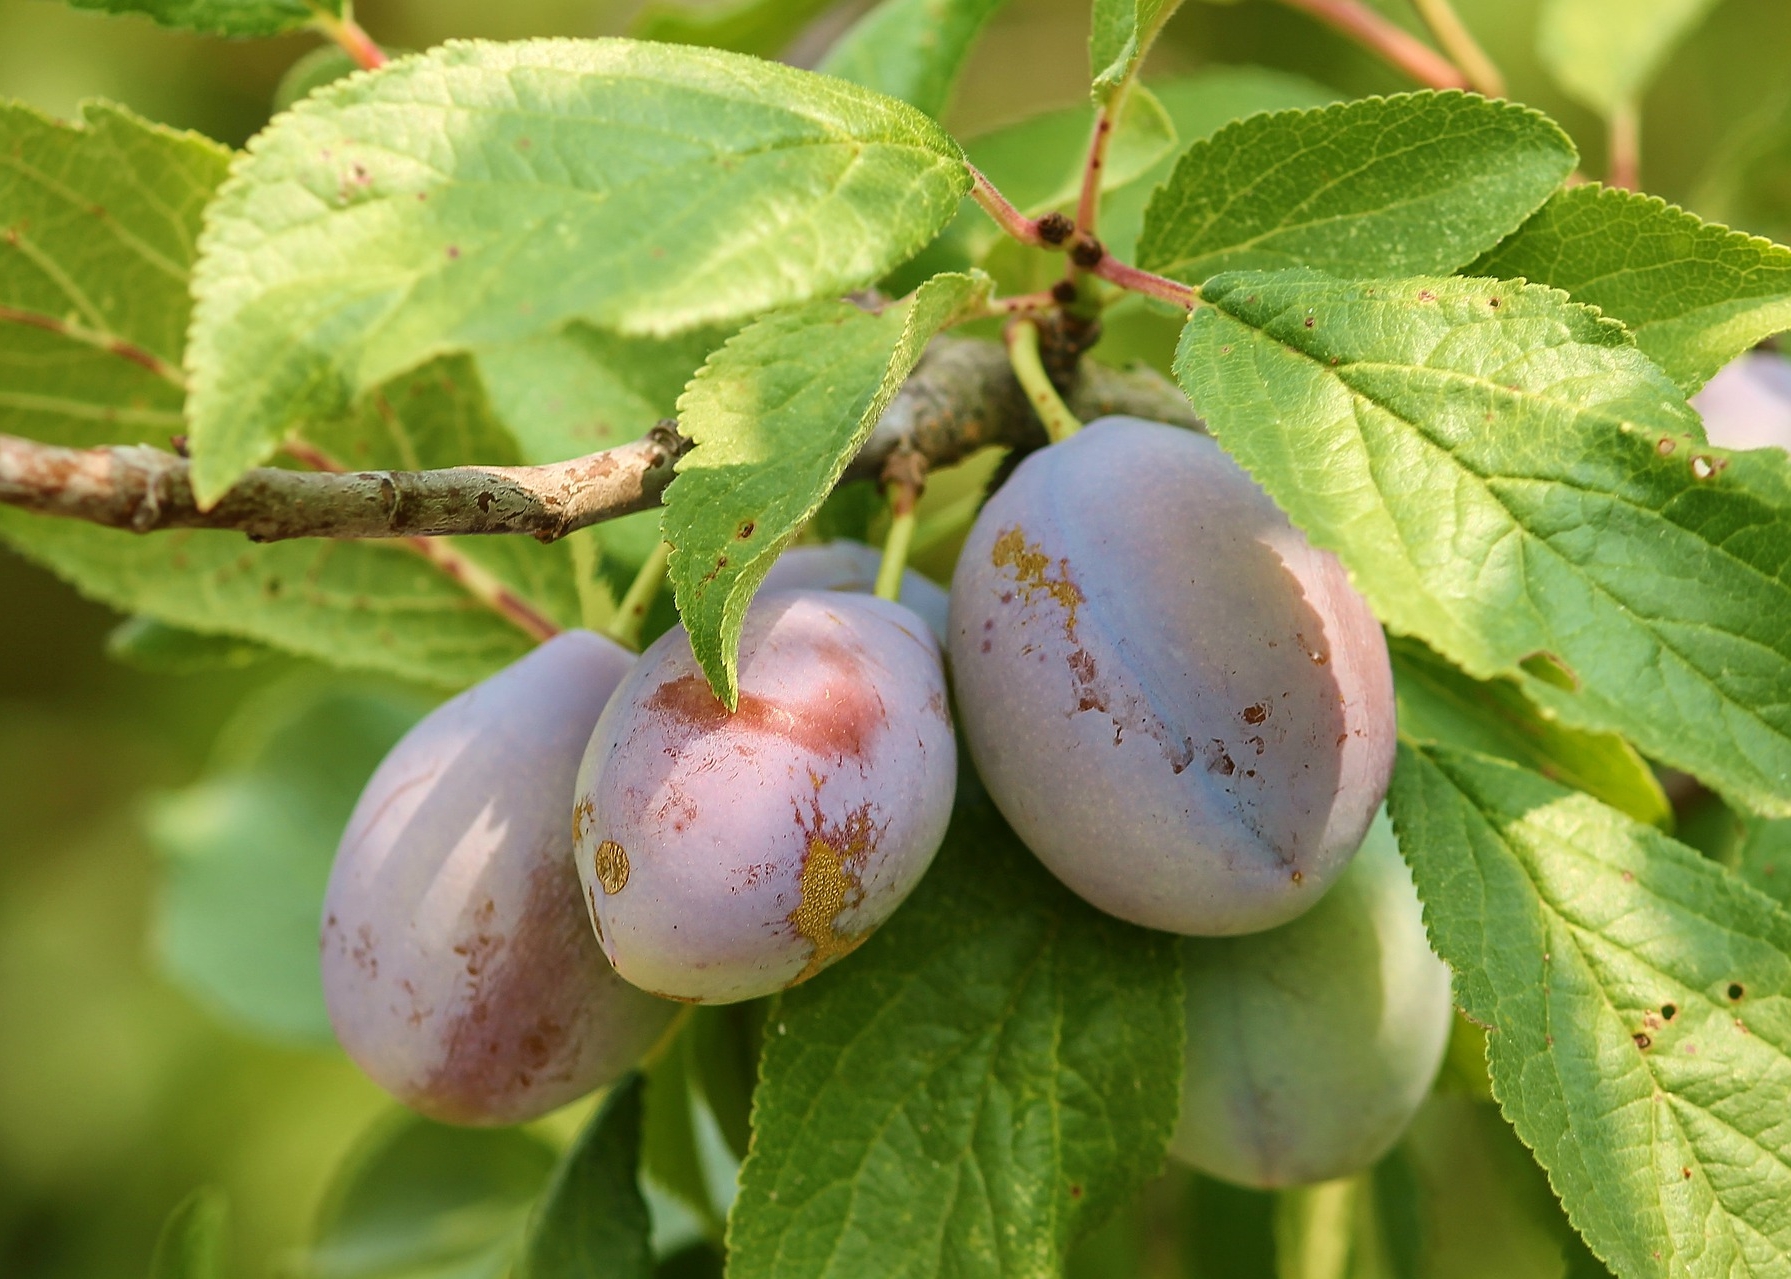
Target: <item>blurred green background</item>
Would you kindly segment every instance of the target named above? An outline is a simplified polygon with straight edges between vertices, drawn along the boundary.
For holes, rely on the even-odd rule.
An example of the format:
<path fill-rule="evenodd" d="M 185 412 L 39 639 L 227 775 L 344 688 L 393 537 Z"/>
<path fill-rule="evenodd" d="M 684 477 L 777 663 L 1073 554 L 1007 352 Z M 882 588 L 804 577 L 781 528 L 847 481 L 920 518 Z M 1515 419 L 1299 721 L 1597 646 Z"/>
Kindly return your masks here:
<path fill-rule="evenodd" d="M 387 1104 L 339 1055 L 258 1042 L 196 1004 L 159 975 L 152 957 L 157 867 L 144 819 L 157 797 L 200 776 L 220 729 L 249 693 L 294 671 L 289 661 L 197 675 L 147 674 L 109 661 L 104 638 L 120 620 L 0 549 L 0 1276 L 141 1276 L 165 1213 L 195 1184 L 219 1184 L 231 1197 L 234 1274 L 274 1275 L 303 1238 L 331 1167 Z M 318 41 L 308 37 L 239 44 L 167 33 L 143 21 L 81 14 L 42 0 L 0 0 L 0 93 L 66 116 L 83 97 L 109 96 L 153 118 L 240 144 L 264 123 L 280 76 Z M 1726 0 L 1678 53 L 1645 102 L 1643 178 L 1648 189 L 1694 207 L 1715 199 L 1737 127 L 1785 104 L 1791 9 L 1783 0 Z M 985 38 L 947 123 L 965 133 L 1082 99 L 1087 0 L 1014 0 Z M 1159 75 L 1213 63 L 1260 63 L 1299 71 L 1353 95 L 1410 87 L 1371 58 L 1269 0 L 1220 5 L 1192 1 L 1174 21 L 1154 60 Z M 453 36 L 594 35 L 624 31 L 636 5 L 602 0 L 363 0 L 358 18 L 386 46 L 419 49 Z M 1589 174 L 1603 171 L 1601 127 L 1549 85 L 1530 49 L 1538 0 L 1461 0 L 1460 9 L 1508 74 L 1514 95 L 1552 112 L 1578 138 Z M 1107 1243 L 1129 1258 L 1110 1272 L 1137 1273 L 1147 1262 L 1115 1229 Z M 1123 1223 L 1131 1230 L 1158 1218 L 1193 1219 L 1147 1201 Z M 1460 1249 L 1467 1262 L 1490 1254 L 1468 1232 Z M 793 57 L 819 52 L 825 31 L 803 38 Z M 1384 0 L 1383 8 L 1410 23 L 1405 6 Z"/>

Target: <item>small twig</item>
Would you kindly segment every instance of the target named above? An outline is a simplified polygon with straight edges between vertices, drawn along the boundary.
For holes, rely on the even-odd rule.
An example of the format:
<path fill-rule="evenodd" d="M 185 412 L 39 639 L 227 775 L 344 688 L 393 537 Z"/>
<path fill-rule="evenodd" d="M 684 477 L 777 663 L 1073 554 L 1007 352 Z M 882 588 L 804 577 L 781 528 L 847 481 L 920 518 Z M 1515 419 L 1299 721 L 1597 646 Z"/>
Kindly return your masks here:
<path fill-rule="evenodd" d="M 1640 111 L 1635 103 L 1624 103 L 1615 110 L 1609 119 L 1607 185 L 1630 190 L 1640 189 Z"/>
<path fill-rule="evenodd" d="M 249 471 L 209 510 L 200 510 L 191 491 L 189 463 L 172 452 L 134 445 L 75 450 L 0 434 L 0 503 L 139 533 L 178 528 L 233 529 L 261 542 L 295 538 L 431 538 L 443 535 L 526 534 L 549 541 L 581 528 L 658 505 L 678 459 L 690 446 L 667 421 L 638 441 L 569 461 L 536 467 L 460 467 L 424 472 L 334 472 L 260 468 Z M 842 479 L 878 479 L 889 456 L 901 448 L 918 451 L 933 469 L 953 464 L 986 447 L 1025 445 L 1037 439 L 1038 425 L 1001 344 L 947 337 L 935 340 Z M 1121 371 L 1084 359 L 1065 391 L 1073 412 L 1087 418 L 1119 412 L 1187 426 L 1198 423 L 1185 397 L 1168 380 L 1148 369 Z M 330 466 L 332 460 L 300 443 L 287 449 L 312 465 Z"/>
<path fill-rule="evenodd" d="M 648 615 L 664 583 L 671 547 L 669 543 L 661 541 L 640 568 L 619 605 L 608 631 L 609 636 L 630 649 L 639 651 L 642 632 Z"/>
<path fill-rule="evenodd" d="M 1065 404 L 1044 368 L 1040 352 L 1038 324 L 1029 318 L 1018 318 L 1006 327 L 1004 334 L 1013 371 L 1053 443 L 1067 439 L 1081 429 L 1082 424 Z"/>
<path fill-rule="evenodd" d="M 1131 266 L 1104 252 L 1090 270 L 1095 275 L 1122 288 L 1166 301 L 1185 310 L 1190 310 L 1199 302 L 1199 289 L 1193 286 Z"/>
<path fill-rule="evenodd" d="M 560 626 L 509 588 L 495 575 L 467 555 L 447 537 L 406 536 L 395 540 L 397 544 L 426 560 L 490 610 L 539 642 L 543 642 L 560 633 Z M 283 452 L 314 471 L 335 474 L 345 474 L 347 468 L 323 450 L 307 442 L 295 439 L 284 442 Z"/>
<path fill-rule="evenodd" d="M 1084 165 L 1075 221 L 1077 230 L 1090 237 L 1096 235 L 1103 178 L 1107 155 L 1115 129 L 1119 112 L 1123 107 L 1130 86 L 1128 82 L 1112 95 L 1097 112 Z"/>
<path fill-rule="evenodd" d="M 1420 83 L 1435 89 L 1470 88 L 1468 79 L 1454 63 L 1359 0 L 1281 0 L 1284 4 L 1306 13 L 1349 37 Z"/>
<path fill-rule="evenodd" d="M 1414 6 L 1437 42 L 1466 76 L 1472 88 L 1488 97 L 1498 98 L 1506 96 L 1506 85 L 1502 74 L 1454 9 L 1451 0 L 1412 0 Z"/>
<path fill-rule="evenodd" d="M 975 166 L 966 164 L 973 179 L 972 197 L 1004 232 L 1022 243 L 1032 247 L 1054 247 L 1062 245 L 1069 237 L 1073 229 L 1071 222 L 1061 214 L 1049 213 L 1037 220 L 1025 217 Z"/>
<path fill-rule="evenodd" d="M 351 9 L 345 6 L 341 17 L 315 6 L 312 25 L 343 49 L 362 70 L 376 70 L 387 65 L 388 59 L 383 50 L 353 18 Z"/>

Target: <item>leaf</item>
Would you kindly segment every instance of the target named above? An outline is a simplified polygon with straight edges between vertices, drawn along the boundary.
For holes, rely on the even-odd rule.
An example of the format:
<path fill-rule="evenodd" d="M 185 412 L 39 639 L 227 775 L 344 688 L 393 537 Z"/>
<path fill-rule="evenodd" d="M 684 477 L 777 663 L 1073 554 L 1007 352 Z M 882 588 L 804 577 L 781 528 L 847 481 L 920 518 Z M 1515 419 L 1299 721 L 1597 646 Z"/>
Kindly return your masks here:
<path fill-rule="evenodd" d="M 1737 871 L 1745 881 L 1785 906 L 1791 907 L 1791 820 L 1750 818 L 1744 820 L 1744 834 L 1737 852 Z"/>
<path fill-rule="evenodd" d="M 163 26 L 234 37 L 266 37 L 293 31 L 310 25 L 319 10 L 340 17 L 344 0 L 169 0 L 68 0 L 74 8 L 105 11 L 116 14 L 130 13 L 146 15 Z"/>
<path fill-rule="evenodd" d="M 1614 323 L 1544 287 L 1456 278 L 1347 283 L 1306 272 L 1226 275 L 1210 282 L 1177 350 L 1176 375 L 1215 435 L 1316 543 L 1338 553 L 1380 618 L 1395 632 L 1419 638 L 1477 679 L 1511 677 L 1545 711 L 1573 728 L 1621 733 L 1649 757 L 1699 776 L 1728 796 L 1768 815 L 1791 815 L 1791 594 L 1791 458 L 1776 450 L 1730 453 L 1707 446 L 1683 396 Z"/>
<path fill-rule="evenodd" d="M 303 677 L 271 686 L 246 702 L 224 737 L 238 739 L 235 750 L 192 787 L 156 798 L 148 811 L 149 834 L 164 864 L 153 937 L 163 971 L 202 1003 L 262 1036 L 323 1046 L 335 1043 L 321 989 L 317 939 L 325 887 L 340 837 L 362 788 L 384 756 L 429 707 L 424 699 L 362 684 Z"/>
<path fill-rule="evenodd" d="M 1105 105 L 1131 81 L 1163 26 L 1180 5 L 1181 0 L 1094 0 L 1089 43 L 1093 98 L 1097 105 Z"/>
<path fill-rule="evenodd" d="M 817 69 L 903 100 L 935 118 L 942 115 L 978 34 L 1006 0 L 884 0 L 862 17 L 835 43 Z"/>
<path fill-rule="evenodd" d="M 629 34 L 641 40 L 705 46 L 772 58 L 784 51 L 808 25 L 832 4 L 834 0 L 719 0 L 707 3 L 689 0 L 650 0 L 630 25 Z"/>
<path fill-rule="evenodd" d="M 693 1120 L 690 1069 L 693 1057 L 687 1050 L 689 1027 L 648 1067 L 642 1122 L 640 1162 L 642 1174 L 675 1198 L 700 1222 L 704 1233 L 719 1242 L 724 1226 L 711 1201 Z"/>
<path fill-rule="evenodd" d="M 738 644 L 749 601 L 776 557 L 820 506 L 936 333 L 979 304 L 988 292 L 987 276 L 938 275 L 907 301 L 872 314 L 846 302 L 824 302 L 773 315 L 746 328 L 709 359 L 679 402 L 680 428 L 697 446 L 681 459 L 665 500 L 664 533 L 671 545 L 670 576 L 694 653 L 720 699 L 735 706 Z"/>
<path fill-rule="evenodd" d="M 1690 395 L 1734 358 L 1770 336 L 1791 327 L 1791 248 L 1710 224 L 1655 197 L 1588 184 L 1559 192 L 1514 234 L 1473 265 L 1470 274 L 1528 280 L 1553 286 L 1623 322 L 1634 333 L 1637 345 Z"/>
<path fill-rule="evenodd" d="M 635 1178 L 641 1142 L 642 1078 L 635 1072 L 609 1089 L 600 1107 L 562 1159 L 531 1221 L 514 1279 L 567 1279 L 571 1276 L 599 1276 L 603 1279 L 646 1279 L 653 1274 L 647 1208 Z"/>
<path fill-rule="evenodd" d="M 248 667 L 275 657 L 275 650 L 256 642 L 220 635 L 209 635 L 177 628 L 147 617 L 133 617 L 120 624 L 106 637 L 105 652 L 113 660 L 142 671 L 160 674 L 192 674 Z"/>
<path fill-rule="evenodd" d="M 223 178 L 230 152 L 195 135 L 162 128 L 109 104 L 88 102 L 73 125 L 58 123 L 22 105 L 0 103 L 0 431 L 75 447 L 104 442 L 152 442 L 161 445 L 185 429 L 179 367 L 189 315 L 188 280 L 202 210 Z"/>
<path fill-rule="evenodd" d="M 1180 1091 L 1183 995 L 1174 937 L 1133 927 L 1095 911 L 1052 880 L 981 799 L 962 795 L 944 849 L 913 897 L 851 960 L 784 994 L 770 1015 L 754 1112 L 754 1139 L 729 1227 L 730 1275 L 738 1279 L 792 1277 L 1059 1274 L 1069 1242 L 1097 1224 L 1157 1171 L 1173 1123 Z"/>
<path fill-rule="evenodd" d="M 1267 68 L 1212 66 L 1189 75 L 1148 81 L 1146 85 L 1171 122 L 1182 149 L 1211 136 L 1231 122 L 1264 112 L 1323 106 L 1338 99 L 1339 93 L 1304 77 Z M 1104 199 L 1100 220 L 1100 239 L 1121 260 L 1133 261 L 1149 198 L 1172 175 L 1180 153 L 1163 154 L 1133 180 L 1117 185 Z"/>
<path fill-rule="evenodd" d="M 666 334 L 866 285 L 926 243 L 953 215 L 970 182 L 956 143 L 912 107 L 835 80 L 725 52 L 615 40 L 454 43 L 327 88 L 276 120 L 238 164 L 208 214 L 194 286 L 197 303 L 187 363 L 192 371 L 191 431 L 196 493 L 209 503 L 302 421 L 342 416 L 361 395 L 438 355 L 525 340 L 579 319 L 624 334 Z"/>
<path fill-rule="evenodd" d="M 216 1188 L 206 1187 L 194 1191 L 178 1204 L 162 1227 L 150 1266 L 150 1279 L 224 1279 L 224 1238 L 227 1216 L 227 1204 L 223 1193 Z"/>
<path fill-rule="evenodd" d="M 398 1111 L 374 1129 L 340 1169 L 326 1197 L 303 1273 L 311 1279 L 504 1279 L 519 1248 L 531 1208 L 556 1167 L 554 1148 L 523 1130 L 454 1128 Z"/>
<path fill-rule="evenodd" d="M 73 583 L 84 594 L 122 612 L 146 614 L 183 629 L 244 637 L 347 669 L 375 671 L 450 689 L 468 686 L 520 657 L 533 646 L 529 637 L 467 594 L 447 576 L 403 546 L 385 542 L 291 541 L 256 547 L 235 533 L 182 530 L 138 537 L 71 520 L 50 519 L 0 507 L 0 541 Z"/>
<path fill-rule="evenodd" d="M 1545 0 L 1538 18 L 1537 49 L 1546 70 L 1571 97 L 1607 117 L 1634 104 L 1665 63 L 1674 46 L 1704 19 L 1716 0 Z"/>
<path fill-rule="evenodd" d="M 1791 239 L 1791 83 L 1765 94 L 1756 108 L 1730 124 L 1726 138 L 1711 151 L 1689 203 L 1706 216 L 1783 242 Z"/>
<path fill-rule="evenodd" d="M 1651 769 L 1621 737 L 1606 733 L 1591 733 L 1563 726 L 1542 714 L 1509 680 L 1478 681 L 1462 673 L 1418 641 L 1394 637 L 1390 642 L 1398 701 L 1399 732 L 1414 741 L 1430 741 L 1511 760 L 1556 781 L 1584 791 L 1640 821 L 1671 830 L 1674 814 Z"/>
<path fill-rule="evenodd" d="M 1472 260 L 1529 218 L 1572 170 L 1578 158 L 1571 142 L 1551 120 L 1528 108 L 1456 92 L 1423 92 L 1250 117 L 1190 147 L 1149 203 L 1137 250 L 1140 267 L 1194 283 L 1225 270 L 1308 266 L 1346 277 L 1447 272 Z"/>
<path fill-rule="evenodd" d="M 1791 1118 L 1782 1101 L 1791 1087 L 1791 915 L 1701 856 L 1650 827 L 1511 764 L 1471 753 L 1402 744 L 1390 801 L 1398 836 L 1413 866 L 1434 947 L 1453 968 L 1458 1002 L 1486 1026 L 1494 1090 L 1507 1117 L 1546 1169 L 1570 1217 L 1597 1254 L 1621 1276 L 1766 1277 L 1791 1275 Z"/>

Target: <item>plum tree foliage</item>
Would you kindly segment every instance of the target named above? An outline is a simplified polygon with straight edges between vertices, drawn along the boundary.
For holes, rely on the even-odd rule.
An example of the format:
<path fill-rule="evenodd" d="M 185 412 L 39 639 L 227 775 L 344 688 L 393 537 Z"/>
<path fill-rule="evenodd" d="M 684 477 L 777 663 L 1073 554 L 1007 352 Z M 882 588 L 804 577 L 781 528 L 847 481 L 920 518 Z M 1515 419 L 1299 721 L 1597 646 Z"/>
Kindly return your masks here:
<path fill-rule="evenodd" d="M 152 814 L 170 869 L 158 943 L 172 975 L 220 1011 L 271 1037 L 334 1036 L 372 1078 L 416 1111 L 381 1126 L 340 1174 L 301 1268 L 327 1276 L 670 1274 L 701 1264 L 743 1277 L 1079 1275 L 1163 1196 L 1165 1159 L 1279 1195 L 1198 1216 L 1188 1274 L 1268 1251 L 1286 1277 L 1440 1278 L 1435 1222 L 1519 1201 L 1531 1173 L 1560 1274 L 1791 1279 L 1791 574 L 1791 378 L 1774 342 L 1791 324 L 1791 249 L 1636 193 L 1638 98 L 1710 0 L 1545 0 L 1535 30 L 1544 65 L 1611 130 L 1603 185 L 1554 121 L 1515 101 L 1447 0 L 1414 3 L 1437 47 L 1358 0 L 1286 0 L 1365 45 L 1421 88 L 1354 101 L 1288 73 L 1241 67 L 1141 79 L 1178 0 L 1092 0 L 1088 104 L 959 141 L 938 120 L 1000 0 L 882 0 L 847 25 L 813 72 L 770 60 L 831 6 L 811 0 L 648 5 L 633 39 L 462 41 L 391 59 L 335 0 L 73 0 L 221 36 L 322 32 L 336 48 L 296 68 L 273 120 L 241 153 L 95 102 L 70 123 L 0 103 L 0 539 L 131 618 L 112 647 L 129 661 L 192 670 L 290 655 L 456 694 L 433 711 L 340 685 L 249 705 L 216 774 Z M 200 1192 L 169 1220 L 153 1274 L 217 1274 L 225 1205 Z M 1717 794 L 1741 830 L 1725 862 L 1679 840 L 1662 779 Z M 598 1089 L 602 1096 L 572 1143 L 514 1126 Z M 1508 1126 L 1451 1123 L 1445 1090 L 1494 1101 Z M 1759 138 L 1735 209 L 1771 204 Z"/>

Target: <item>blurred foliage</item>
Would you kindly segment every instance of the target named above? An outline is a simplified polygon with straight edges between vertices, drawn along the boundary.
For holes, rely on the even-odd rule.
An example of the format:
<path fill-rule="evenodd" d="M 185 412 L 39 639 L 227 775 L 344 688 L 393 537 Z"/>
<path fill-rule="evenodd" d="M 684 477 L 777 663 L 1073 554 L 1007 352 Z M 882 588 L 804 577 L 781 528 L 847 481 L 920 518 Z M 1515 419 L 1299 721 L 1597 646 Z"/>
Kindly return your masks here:
<path fill-rule="evenodd" d="M 310 1231 L 334 1168 L 391 1106 L 336 1052 L 271 1046 L 217 1022 L 158 974 L 149 956 L 158 867 L 144 822 L 156 798 L 200 780 L 222 728 L 255 693 L 305 671 L 285 658 L 209 665 L 177 636 L 133 634 L 112 643 L 132 667 L 107 658 L 107 635 L 122 621 L 0 550 L 0 1079 L 0 1274 L 16 1279 L 145 1275 L 164 1219 L 198 1185 L 216 1185 L 229 1201 L 229 1274 L 254 1277 L 278 1274 Z M 1642 124 L 1644 186 L 1709 215 L 1783 237 L 1791 226 L 1791 115 L 1782 81 L 1791 17 L 1785 0 L 1722 0 L 1646 94 Z M 1434 1100 L 1394 1158 L 1353 1191 L 1348 1211 L 1375 1214 L 1381 1273 L 1405 1273 L 1401 1247 L 1421 1247 L 1427 1274 L 1573 1275 L 1596 1272 L 1563 1225 L 1535 1166 L 1490 1106 L 1457 1094 Z M 288 73 L 320 45 L 311 35 L 242 43 L 200 38 L 30 0 L 0 0 L 0 92 L 66 117 L 83 97 L 113 97 L 152 117 L 239 145 L 264 123 Z M 1268 1198 L 1171 1172 L 1078 1251 L 1076 1275 L 1268 1274 L 1278 1227 Z M 946 122 L 964 135 L 1085 101 L 1087 0 L 1012 0 L 978 48 Z M 1152 75 L 1172 75 L 1212 64 L 1270 64 L 1354 96 L 1409 88 L 1381 63 L 1298 14 L 1266 0 L 1184 6 L 1152 58 Z M 623 0 L 361 0 L 357 16 L 389 48 L 424 48 L 451 36 L 594 35 L 627 31 L 641 4 Z M 1604 126 L 1550 81 L 1534 50 L 1538 0 L 1458 0 L 1458 8 L 1506 73 L 1514 96 L 1552 113 L 1576 137 L 1589 175 L 1603 172 Z M 861 5 L 846 2 L 795 40 L 792 59 L 812 63 Z M 1776 873 L 1782 831 L 1751 832 L 1737 857 Z M 966 482 L 935 485 L 940 505 L 974 492 L 988 458 Z M 1194 1271 L 1178 1260 L 1188 1237 L 1211 1241 Z M 1418 29 L 1408 4 L 1377 0 L 1398 21 Z M 713 1268 L 701 1245 L 688 1254 L 692 1274 Z M 1474 1044 L 1450 1068 L 1473 1076 Z M 320 71 L 314 57 L 285 92 Z"/>

